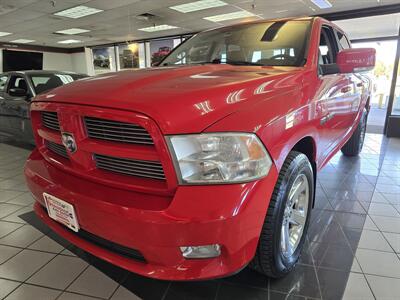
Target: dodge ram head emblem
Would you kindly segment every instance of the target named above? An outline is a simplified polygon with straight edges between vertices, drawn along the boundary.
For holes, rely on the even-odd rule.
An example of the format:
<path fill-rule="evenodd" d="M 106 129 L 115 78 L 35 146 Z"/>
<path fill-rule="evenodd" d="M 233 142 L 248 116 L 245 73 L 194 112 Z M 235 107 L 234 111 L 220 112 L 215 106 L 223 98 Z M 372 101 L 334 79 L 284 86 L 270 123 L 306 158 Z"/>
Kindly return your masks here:
<path fill-rule="evenodd" d="M 71 153 L 73 153 L 77 150 L 77 146 L 73 135 L 70 133 L 63 132 L 62 135 L 62 142 L 66 149 Z"/>

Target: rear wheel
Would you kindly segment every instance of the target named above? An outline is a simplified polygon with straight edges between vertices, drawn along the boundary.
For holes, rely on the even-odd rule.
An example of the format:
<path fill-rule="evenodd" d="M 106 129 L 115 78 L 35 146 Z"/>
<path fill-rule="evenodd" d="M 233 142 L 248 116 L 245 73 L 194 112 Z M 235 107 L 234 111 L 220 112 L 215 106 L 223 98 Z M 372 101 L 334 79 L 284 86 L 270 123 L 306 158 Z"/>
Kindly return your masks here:
<path fill-rule="evenodd" d="M 313 170 L 309 160 L 305 155 L 299 152 L 291 151 L 280 172 L 269 206 L 260 237 L 256 254 L 249 267 L 267 276 L 277 278 L 284 276 L 292 270 L 299 258 L 304 244 L 305 238 L 309 223 L 310 211 L 312 207 L 314 192 L 314 181 Z"/>
<path fill-rule="evenodd" d="M 349 140 L 347 142 L 341 149 L 342 153 L 346 156 L 357 156 L 362 150 L 366 133 L 367 121 L 368 114 L 366 110 L 364 110 L 363 114 L 359 123 L 356 129 Z"/>

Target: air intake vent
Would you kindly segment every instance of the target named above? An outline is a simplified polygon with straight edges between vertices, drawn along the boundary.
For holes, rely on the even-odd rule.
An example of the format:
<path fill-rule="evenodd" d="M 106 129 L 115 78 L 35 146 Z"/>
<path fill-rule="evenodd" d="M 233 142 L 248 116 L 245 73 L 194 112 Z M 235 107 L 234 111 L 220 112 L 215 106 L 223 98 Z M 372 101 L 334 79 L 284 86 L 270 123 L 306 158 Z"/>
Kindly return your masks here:
<path fill-rule="evenodd" d="M 94 160 L 95 158 L 97 168 L 100 169 L 132 176 L 148 178 L 160 180 L 165 180 L 165 177 L 162 165 L 160 162 L 153 161 L 137 160 L 122 158 L 113 157 L 104 155 L 94 154 Z"/>
<path fill-rule="evenodd" d="M 58 117 L 56 112 L 41 112 L 42 123 L 44 127 L 57 131 L 60 131 L 59 122 Z"/>
<path fill-rule="evenodd" d="M 135 144 L 153 145 L 154 143 L 151 137 L 147 131 L 142 127 L 138 125 L 134 124 L 96 118 L 90 117 L 85 117 L 84 119 L 88 135 L 91 138 L 111 141 L 116 142 Z"/>
<path fill-rule="evenodd" d="M 81 229 L 80 229 L 78 233 L 75 234 L 79 236 L 79 237 L 97 245 L 106 249 L 114 252 L 120 255 L 137 260 L 141 262 L 146 263 L 146 261 L 142 254 L 137 250 L 120 245 L 104 239 Z"/>
<path fill-rule="evenodd" d="M 62 145 L 49 141 L 46 140 L 45 143 L 46 147 L 51 151 L 65 158 L 69 158 L 68 155 L 66 148 Z"/>

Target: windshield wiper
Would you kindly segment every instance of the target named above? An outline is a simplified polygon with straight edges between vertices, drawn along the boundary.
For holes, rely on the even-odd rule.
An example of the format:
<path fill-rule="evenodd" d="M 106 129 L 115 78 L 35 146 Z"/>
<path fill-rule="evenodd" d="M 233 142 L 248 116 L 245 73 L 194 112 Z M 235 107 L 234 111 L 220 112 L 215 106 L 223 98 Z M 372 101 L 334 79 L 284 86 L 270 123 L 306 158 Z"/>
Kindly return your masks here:
<path fill-rule="evenodd" d="M 219 59 L 215 59 L 211 61 L 210 61 L 190 62 L 192 63 L 186 64 L 181 64 L 184 65 L 193 65 L 210 64 L 221 64 L 221 61 Z M 173 65 L 175 64 L 167 63 L 163 63 L 162 66 L 168 66 Z"/>
<path fill-rule="evenodd" d="M 248 61 L 235 61 L 233 60 L 221 61 L 221 59 L 215 59 L 211 61 L 209 61 L 191 62 L 191 63 L 187 65 L 211 64 L 225 64 L 246 66 L 264 66 L 263 64 L 259 63 L 252 62 Z M 171 65 L 170 63 L 164 63 L 163 66 L 166 66 Z"/>
<path fill-rule="evenodd" d="M 228 60 L 227 59 L 226 64 L 237 65 L 241 65 L 245 66 L 243 65 L 256 66 L 263 66 L 263 64 L 259 63 L 252 62 L 246 61 L 238 61 Z"/>

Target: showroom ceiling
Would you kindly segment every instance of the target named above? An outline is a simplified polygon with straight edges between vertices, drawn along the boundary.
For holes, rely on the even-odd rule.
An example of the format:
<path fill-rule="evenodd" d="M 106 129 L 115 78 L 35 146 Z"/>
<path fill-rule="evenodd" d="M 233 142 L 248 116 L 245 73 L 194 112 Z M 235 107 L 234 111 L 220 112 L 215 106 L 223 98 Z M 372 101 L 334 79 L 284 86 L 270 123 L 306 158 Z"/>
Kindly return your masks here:
<path fill-rule="evenodd" d="M 156 37 L 195 32 L 201 30 L 230 24 L 245 20 L 319 14 L 399 3 L 399 0 L 329 0 L 333 7 L 324 9 L 319 8 L 317 4 L 324 5 L 325 0 L 211 0 L 199 4 L 205 9 L 189 12 L 194 9 L 199 9 L 199 5 L 179 6 L 196 1 L 172 0 L 24 0 L 0 0 L 0 42 L 24 42 L 34 45 L 41 45 L 63 47 L 69 48 Z M 236 19 L 224 20 L 236 17 Z M 217 6 L 210 8 L 206 6 Z"/>

